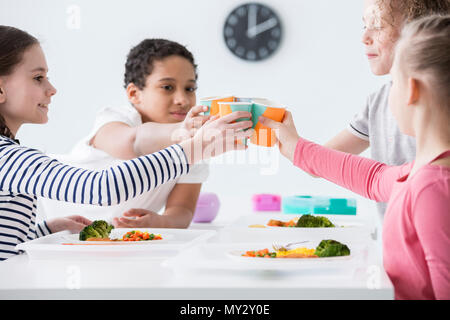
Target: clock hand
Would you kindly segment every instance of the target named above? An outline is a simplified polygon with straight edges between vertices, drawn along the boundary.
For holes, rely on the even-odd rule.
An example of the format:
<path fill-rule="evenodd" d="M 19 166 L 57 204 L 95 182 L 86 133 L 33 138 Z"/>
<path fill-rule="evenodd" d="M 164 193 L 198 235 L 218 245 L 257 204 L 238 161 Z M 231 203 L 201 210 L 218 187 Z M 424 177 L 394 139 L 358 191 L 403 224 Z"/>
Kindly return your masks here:
<path fill-rule="evenodd" d="M 247 34 L 251 36 L 252 38 L 261 33 L 267 30 L 272 28 L 277 24 L 277 20 L 274 18 L 272 18 L 262 23 L 255 26 L 247 31 Z"/>
<path fill-rule="evenodd" d="M 255 27 L 257 22 L 257 15 L 258 7 L 255 5 L 250 5 L 249 8 L 248 17 L 248 21 L 247 36 L 250 37 L 252 36 L 249 34 L 249 30 Z"/>

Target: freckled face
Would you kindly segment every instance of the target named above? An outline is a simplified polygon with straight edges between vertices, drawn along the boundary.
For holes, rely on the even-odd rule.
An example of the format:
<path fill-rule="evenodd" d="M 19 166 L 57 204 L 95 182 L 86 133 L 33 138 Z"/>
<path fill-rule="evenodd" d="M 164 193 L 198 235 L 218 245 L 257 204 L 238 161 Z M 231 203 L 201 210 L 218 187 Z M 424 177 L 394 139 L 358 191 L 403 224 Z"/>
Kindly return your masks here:
<path fill-rule="evenodd" d="M 173 55 L 153 63 L 153 70 L 146 80 L 146 86 L 142 90 L 138 90 L 139 103 L 134 105 L 142 117 L 144 122 L 172 123 L 179 122 L 184 120 L 188 112 L 196 103 L 196 91 L 197 87 L 195 70 L 193 65 L 186 58 Z"/>
<path fill-rule="evenodd" d="M 1 77 L 2 83 L 2 88 L 5 94 L 4 102 L 0 104 L 0 112 L 5 119 L 7 125 L 14 133 L 23 123 L 29 123 L 42 124 L 48 122 L 48 107 L 51 101 L 51 97 L 56 94 L 56 90 L 50 83 L 47 77 L 48 69 L 44 53 L 37 43 L 24 52 L 21 63 L 17 65 L 11 74 L 7 76 Z"/>
<path fill-rule="evenodd" d="M 364 24 L 364 31 L 362 39 L 371 70 L 376 75 L 385 75 L 389 73 L 394 59 L 395 46 L 400 34 L 401 16 L 395 13 L 394 20 L 391 24 L 386 22 L 393 19 L 386 9 L 380 8 L 376 0 L 366 0 L 364 6 L 363 22 Z"/>

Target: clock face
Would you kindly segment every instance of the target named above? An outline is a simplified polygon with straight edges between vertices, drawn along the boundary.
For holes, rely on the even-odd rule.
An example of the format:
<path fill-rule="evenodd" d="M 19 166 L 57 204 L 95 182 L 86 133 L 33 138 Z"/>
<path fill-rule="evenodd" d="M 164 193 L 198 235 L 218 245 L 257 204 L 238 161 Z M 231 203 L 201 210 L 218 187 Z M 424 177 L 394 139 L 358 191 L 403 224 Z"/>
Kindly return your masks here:
<path fill-rule="evenodd" d="M 235 8 L 228 16 L 225 22 L 223 32 L 226 45 L 233 54 L 242 59 L 250 61 L 258 61 L 263 60 L 269 57 L 277 50 L 280 45 L 282 37 L 282 28 L 280 20 L 273 10 L 264 5 L 256 3 L 248 3 Z"/>

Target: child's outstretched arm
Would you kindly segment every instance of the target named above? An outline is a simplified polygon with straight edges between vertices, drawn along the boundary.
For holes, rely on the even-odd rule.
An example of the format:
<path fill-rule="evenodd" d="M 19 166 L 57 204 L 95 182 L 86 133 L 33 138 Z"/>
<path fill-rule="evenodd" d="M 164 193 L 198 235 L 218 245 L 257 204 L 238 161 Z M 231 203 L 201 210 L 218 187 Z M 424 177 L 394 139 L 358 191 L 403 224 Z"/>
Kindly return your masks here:
<path fill-rule="evenodd" d="M 233 144 L 236 139 L 248 138 L 251 134 L 251 130 L 243 131 L 251 127 L 252 123 L 248 121 L 234 123 L 237 119 L 251 116 L 250 112 L 237 112 L 218 119 L 211 119 L 190 139 L 174 145 L 154 153 L 126 161 L 107 169 L 96 171 L 73 167 L 59 162 L 34 149 L 20 146 L 8 139 L 0 139 L 0 190 L 20 194 L 32 195 L 67 202 L 108 206 L 120 203 L 157 187 L 169 181 L 189 172 L 190 165 L 231 150 L 242 150 L 245 146 Z"/>
<path fill-rule="evenodd" d="M 195 132 L 211 117 L 201 115 L 200 113 L 207 111 L 208 107 L 199 105 L 192 107 L 186 116 L 185 120 L 179 123 L 172 124 L 168 124 L 149 122 L 143 124 L 137 128 L 136 135 L 134 142 L 133 149 L 136 156 L 139 156 L 160 150 L 172 144 L 181 142 L 194 136 Z"/>
<path fill-rule="evenodd" d="M 165 123 L 147 122 L 136 127 L 132 127 L 125 123 L 121 122 L 111 122 L 106 124 L 99 129 L 92 140 L 92 145 L 96 148 L 102 150 L 117 159 L 127 160 L 158 151 L 163 149 L 171 145 L 185 140 L 191 138 L 198 128 L 206 122 L 210 117 L 200 115 L 200 113 L 206 111 L 208 107 L 202 106 L 194 106 L 188 113 L 184 121 L 177 123 Z"/>
<path fill-rule="evenodd" d="M 369 142 L 356 136 L 350 132 L 346 129 L 345 129 L 339 133 L 334 137 L 323 145 L 326 147 L 335 150 L 347 153 L 358 155 L 364 151 L 370 146 Z"/>
<path fill-rule="evenodd" d="M 115 166 L 102 170 L 90 170 L 69 166 L 47 156 L 39 151 L 8 142 L 2 141 L 0 151 L 0 190 L 32 196 L 39 196 L 45 198 L 74 203 L 106 206 L 118 204 L 142 193 L 151 190 L 172 179 L 176 178 L 189 171 L 189 164 L 186 154 L 180 145 L 174 145 L 155 153 L 123 162 Z"/>
<path fill-rule="evenodd" d="M 260 120 L 262 124 L 275 130 L 278 140 L 281 153 L 291 161 L 295 165 L 311 175 L 319 176 L 370 199 L 378 201 L 387 202 L 390 195 L 393 183 L 404 171 L 405 166 L 399 167 L 391 167 L 373 160 L 330 149 L 311 142 L 299 137 L 293 121 L 291 113 L 287 112 L 283 124 L 261 117 Z"/>
<path fill-rule="evenodd" d="M 350 132 L 346 129 L 339 133 L 334 137 L 323 145 L 326 147 L 335 150 L 347 153 L 358 155 L 364 151 L 370 146 L 369 142 L 363 139 L 356 136 Z M 310 175 L 316 178 L 318 176 Z"/>

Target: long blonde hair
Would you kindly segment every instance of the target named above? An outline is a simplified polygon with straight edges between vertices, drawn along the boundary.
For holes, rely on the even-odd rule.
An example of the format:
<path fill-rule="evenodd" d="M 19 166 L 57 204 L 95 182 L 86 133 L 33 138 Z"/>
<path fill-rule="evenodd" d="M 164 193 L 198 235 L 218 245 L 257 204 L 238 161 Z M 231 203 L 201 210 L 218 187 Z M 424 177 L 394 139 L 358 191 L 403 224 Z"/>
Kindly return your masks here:
<path fill-rule="evenodd" d="M 433 15 L 414 21 L 406 25 L 402 31 L 401 37 L 398 45 L 400 50 L 399 54 L 401 69 L 408 74 L 425 76 L 429 84 L 433 91 L 433 98 L 450 113 L 450 15 Z"/>

